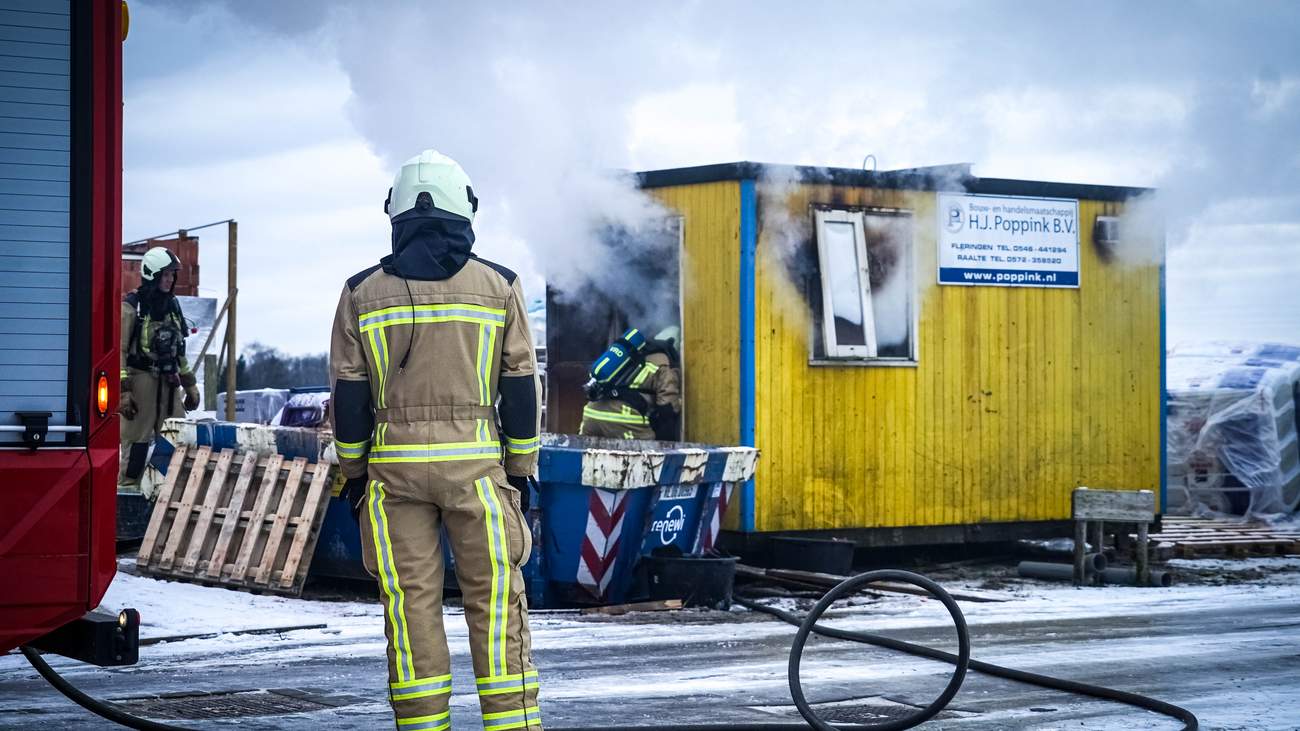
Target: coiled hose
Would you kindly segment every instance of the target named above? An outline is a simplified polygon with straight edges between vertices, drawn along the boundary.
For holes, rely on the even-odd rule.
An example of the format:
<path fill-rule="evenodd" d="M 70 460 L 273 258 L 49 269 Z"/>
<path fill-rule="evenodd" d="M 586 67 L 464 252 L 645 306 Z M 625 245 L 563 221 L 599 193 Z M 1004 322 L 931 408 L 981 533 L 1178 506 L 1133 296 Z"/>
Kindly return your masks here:
<path fill-rule="evenodd" d="M 957 602 L 940 585 L 921 575 L 899 570 L 876 570 L 850 577 L 827 592 L 805 617 L 738 597 L 734 601 L 749 609 L 768 614 L 798 627 L 790 652 L 788 678 L 792 699 L 807 724 L 779 723 L 753 724 L 724 723 L 671 726 L 678 731 L 805 731 L 809 727 L 822 731 L 846 730 L 859 731 L 901 731 L 923 723 L 943 710 L 959 690 L 969 669 L 998 677 L 1074 694 L 1122 703 L 1168 716 L 1184 722 L 1184 731 L 1197 731 L 1199 724 L 1196 716 L 1184 708 L 1142 695 L 1005 667 L 971 659 L 969 631 Z M 827 637 L 864 643 L 954 664 L 954 672 L 941 694 L 931 703 L 908 717 L 875 724 L 829 724 L 817 715 L 804 696 L 799 673 L 803 651 L 809 635 L 813 633 Z M 817 625 L 818 620 L 835 601 L 871 583 L 881 581 L 904 582 L 923 588 L 944 605 L 953 620 L 958 639 L 958 653 L 954 654 L 870 633 L 848 631 Z M 118 724 L 142 731 L 188 731 L 183 728 L 133 716 L 87 695 L 59 675 L 31 648 L 23 647 L 22 652 L 37 671 L 60 692 L 86 709 Z M 647 730 L 663 726 L 601 726 L 609 731 Z M 548 731 L 592 731 L 592 727 L 552 727 Z"/>

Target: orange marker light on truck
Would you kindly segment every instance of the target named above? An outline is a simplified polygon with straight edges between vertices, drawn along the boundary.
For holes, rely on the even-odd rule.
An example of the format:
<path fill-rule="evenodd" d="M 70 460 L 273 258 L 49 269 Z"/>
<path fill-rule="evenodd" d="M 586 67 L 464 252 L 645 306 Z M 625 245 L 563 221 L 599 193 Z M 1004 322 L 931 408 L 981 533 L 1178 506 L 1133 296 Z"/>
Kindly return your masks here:
<path fill-rule="evenodd" d="M 97 403 L 98 413 L 100 417 L 104 417 L 108 414 L 109 398 L 109 387 L 106 373 L 101 371 L 98 376 L 97 387 Z"/>

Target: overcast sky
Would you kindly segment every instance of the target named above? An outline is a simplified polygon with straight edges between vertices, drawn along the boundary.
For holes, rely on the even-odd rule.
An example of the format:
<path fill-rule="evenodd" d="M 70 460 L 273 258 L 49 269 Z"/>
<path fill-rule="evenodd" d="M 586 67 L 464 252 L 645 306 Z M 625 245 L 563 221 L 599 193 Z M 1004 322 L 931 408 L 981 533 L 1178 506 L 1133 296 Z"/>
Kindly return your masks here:
<path fill-rule="evenodd" d="M 520 271 L 529 296 L 541 296 L 543 278 L 556 281 L 593 265 L 583 253 L 581 220 L 595 207 L 634 210 L 640 202 L 608 187 L 595 171 L 652 169 L 738 160 L 853 167 L 873 153 L 882 169 L 970 161 L 979 176 L 1158 187 L 1169 224 L 1169 342 L 1198 337 L 1300 339 L 1300 3 L 1056 3 L 813 3 L 695 2 L 671 4 L 502 3 L 483 11 L 472 3 L 396 2 L 131 0 L 131 32 L 125 46 L 125 241 L 233 216 L 240 221 L 240 338 L 298 353 L 324 351 L 340 283 L 389 251 L 388 222 L 381 205 L 397 164 L 428 146 L 462 161 L 482 202 L 476 251 Z M 218 227 L 201 232 L 204 295 L 225 296 L 225 232 Z"/>

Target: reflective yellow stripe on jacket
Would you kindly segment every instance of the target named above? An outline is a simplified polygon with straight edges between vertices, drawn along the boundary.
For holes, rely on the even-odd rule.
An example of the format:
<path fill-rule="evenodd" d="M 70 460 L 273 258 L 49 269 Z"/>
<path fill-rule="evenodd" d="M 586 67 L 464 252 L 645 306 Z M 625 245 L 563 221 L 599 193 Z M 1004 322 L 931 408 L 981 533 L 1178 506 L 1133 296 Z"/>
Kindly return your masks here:
<path fill-rule="evenodd" d="M 491 405 L 489 363 L 495 346 L 496 330 L 505 326 L 506 314 L 505 309 L 458 303 L 445 304 L 423 304 L 389 307 L 364 313 L 358 317 L 359 331 L 368 343 L 377 371 L 376 378 L 378 390 L 377 408 L 387 408 L 386 388 L 390 361 L 386 330 L 389 326 L 440 323 L 467 323 L 481 326 L 476 371 L 480 384 L 480 404 Z"/>
<path fill-rule="evenodd" d="M 652 376 L 659 370 L 659 366 L 653 363 L 647 362 L 643 364 L 631 383 L 630 387 L 634 389 L 640 389 L 648 379 Z"/>
<path fill-rule="evenodd" d="M 426 463 L 486 459 L 500 459 L 501 455 L 500 443 L 493 441 L 477 441 L 471 442 L 420 444 L 385 444 L 372 447 L 369 454 L 369 463 Z"/>
<path fill-rule="evenodd" d="M 584 418 L 589 418 L 593 420 L 623 424 L 640 425 L 649 425 L 649 418 L 627 405 L 622 405 L 620 411 L 616 412 L 603 411 L 590 404 L 584 407 L 583 414 Z"/>
<path fill-rule="evenodd" d="M 342 458 L 354 459 L 364 457 L 369 444 L 368 440 L 354 443 L 350 442 L 344 442 L 337 439 L 334 441 L 337 457 Z"/>
<path fill-rule="evenodd" d="M 538 451 L 540 447 L 540 442 L 539 438 L 535 437 L 527 439 L 518 439 L 506 437 L 506 449 L 507 453 L 520 455 L 533 453 Z"/>

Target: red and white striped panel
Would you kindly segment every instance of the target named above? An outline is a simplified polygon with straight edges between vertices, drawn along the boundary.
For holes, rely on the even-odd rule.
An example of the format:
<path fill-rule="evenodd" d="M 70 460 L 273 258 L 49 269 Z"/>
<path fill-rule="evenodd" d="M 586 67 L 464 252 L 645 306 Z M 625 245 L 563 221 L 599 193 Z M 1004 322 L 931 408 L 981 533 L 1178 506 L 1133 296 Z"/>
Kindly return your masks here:
<path fill-rule="evenodd" d="M 592 593 L 596 599 L 603 599 L 610 580 L 613 575 L 612 566 L 617 559 L 624 520 L 627 492 L 593 489 L 590 496 L 586 531 L 580 553 L 580 563 L 577 574 L 578 583 Z"/>
<path fill-rule="evenodd" d="M 734 483 L 720 483 L 712 486 L 710 498 L 705 507 L 705 513 L 702 517 L 700 531 L 696 548 L 694 552 L 698 554 L 707 552 L 714 549 L 734 486 Z"/>

